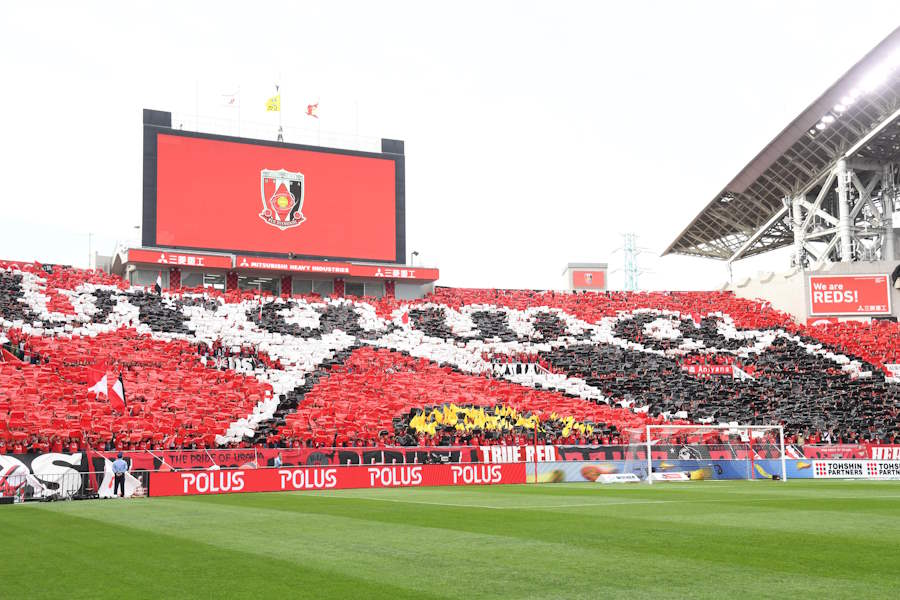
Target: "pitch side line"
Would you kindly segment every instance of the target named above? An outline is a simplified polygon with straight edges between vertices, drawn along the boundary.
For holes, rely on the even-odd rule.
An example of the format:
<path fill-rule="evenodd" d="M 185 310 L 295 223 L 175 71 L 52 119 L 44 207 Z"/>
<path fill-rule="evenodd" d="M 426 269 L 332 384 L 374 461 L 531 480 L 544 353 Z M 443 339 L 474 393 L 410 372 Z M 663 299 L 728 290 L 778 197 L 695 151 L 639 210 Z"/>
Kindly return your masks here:
<path fill-rule="evenodd" d="M 712 499 L 708 500 L 698 499 L 656 500 L 632 500 L 608 502 L 576 503 L 547 505 L 503 506 L 457 503 L 434 502 L 388 498 L 381 498 L 366 496 L 335 496 L 315 495 L 320 498 L 362 500 L 409 504 L 456 507 L 465 508 L 480 508 L 494 510 L 533 510 L 580 507 L 592 507 L 681 503 L 733 503 L 756 502 L 790 500 L 791 498 L 780 497 L 749 499 Z M 885 495 L 873 496 L 868 495 L 864 496 L 845 496 L 825 499 L 841 500 L 848 499 L 893 499 L 900 498 L 900 495 Z"/>

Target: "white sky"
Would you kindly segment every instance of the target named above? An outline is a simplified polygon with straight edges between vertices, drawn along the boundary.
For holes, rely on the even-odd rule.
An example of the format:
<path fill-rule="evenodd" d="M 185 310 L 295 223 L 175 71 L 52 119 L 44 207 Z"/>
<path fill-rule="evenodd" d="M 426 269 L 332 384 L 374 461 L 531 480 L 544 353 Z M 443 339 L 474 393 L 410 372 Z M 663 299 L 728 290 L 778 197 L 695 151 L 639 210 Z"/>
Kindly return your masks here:
<path fill-rule="evenodd" d="M 440 267 L 442 285 L 541 288 L 562 286 L 562 268 L 570 261 L 609 262 L 611 269 L 621 266 L 621 232 L 635 232 L 648 251 L 640 257 L 642 288 L 709 289 L 725 281 L 725 266 L 719 261 L 657 256 L 721 188 L 792 119 L 900 23 L 900 2 L 893 1 L 491 2 L 469 2 L 4 2 L 0 8 L 0 203 L 0 257 L 86 265 L 90 232 L 94 248 L 109 254 L 119 240 L 137 239 L 141 198 L 141 108 L 227 120 L 224 125 L 237 127 L 237 111 L 222 107 L 220 94 L 240 88 L 242 132 L 274 131 L 277 117 L 263 108 L 276 80 L 281 82 L 285 125 L 306 128 L 304 143 L 361 135 L 360 144 L 382 137 L 405 139 L 407 160 L 407 251 L 418 250 L 424 263 Z M 737 263 L 735 275 L 787 268 L 783 254 Z M 307 103 L 320 101 L 320 132 L 302 113 Z M 612 287 L 621 286 L 622 272 L 612 274 Z"/>

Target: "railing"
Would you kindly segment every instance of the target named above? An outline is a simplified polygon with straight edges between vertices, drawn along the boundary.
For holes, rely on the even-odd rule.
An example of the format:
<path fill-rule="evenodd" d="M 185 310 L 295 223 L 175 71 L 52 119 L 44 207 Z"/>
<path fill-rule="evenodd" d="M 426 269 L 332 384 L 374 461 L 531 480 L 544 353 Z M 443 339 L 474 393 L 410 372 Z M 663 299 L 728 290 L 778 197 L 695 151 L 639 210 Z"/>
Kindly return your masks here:
<path fill-rule="evenodd" d="M 18 501 L 47 501 L 113 497 L 114 479 L 112 473 L 96 472 L 81 472 L 71 469 L 61 472 L 42 473 L 38 476 L 20 469 L 0 479 L 0 497 L 11 497 Z M 128 474 L 128 496 L 144 496 L 149 486 L 150 471 L 136 471 Z"/>

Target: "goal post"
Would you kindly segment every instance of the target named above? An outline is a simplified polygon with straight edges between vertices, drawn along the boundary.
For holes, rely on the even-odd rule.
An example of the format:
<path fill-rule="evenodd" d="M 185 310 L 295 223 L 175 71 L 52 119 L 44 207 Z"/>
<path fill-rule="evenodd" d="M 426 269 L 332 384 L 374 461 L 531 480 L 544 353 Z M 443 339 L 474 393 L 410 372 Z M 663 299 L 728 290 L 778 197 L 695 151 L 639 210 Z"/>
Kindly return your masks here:
<path fill-rule="evenodd" d="M 724 424 L 720 425 L 647 425 L 642 433 L 645 458 L 646 481 L 651 484 L 656 480 L 688 480 L 708 478 L 718 479 L 777 479 L 787 482 L 787 469 L 783 425 L 750 425 Z M 653 460 L 654 450 L 665 448 L 667 460 Z M 686 473 L 687 467 L 676 470 L 685 465 L 690 465 L 690 472 Z"/>

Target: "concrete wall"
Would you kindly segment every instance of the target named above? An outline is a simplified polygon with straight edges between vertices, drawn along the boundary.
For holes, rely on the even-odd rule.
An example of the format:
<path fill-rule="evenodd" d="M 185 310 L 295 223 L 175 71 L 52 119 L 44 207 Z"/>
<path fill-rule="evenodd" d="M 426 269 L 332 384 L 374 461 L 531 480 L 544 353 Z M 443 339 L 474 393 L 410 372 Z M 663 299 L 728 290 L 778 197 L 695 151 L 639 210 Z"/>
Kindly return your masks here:
<path fill-rule="evenodd" d="M 805 302 L 806 276 L 801 271 L 795 270 L 782 273 L 760 273 L 755 277 L 737 281 L 725 287 L 739 297 L 754 300 L 764 300 L 770 302 L 775 309 L 791 314 L 799 322 L 805 322 L 808 310 Z"/>
<path fill-rule="evenodd" d="M 411 300 L 423 298 L 427 294 L 433 291 L 435 285 L 431 284 L 416 284 L 396 282 L 395 287 L 395 298 L 402 300 Z"/>

